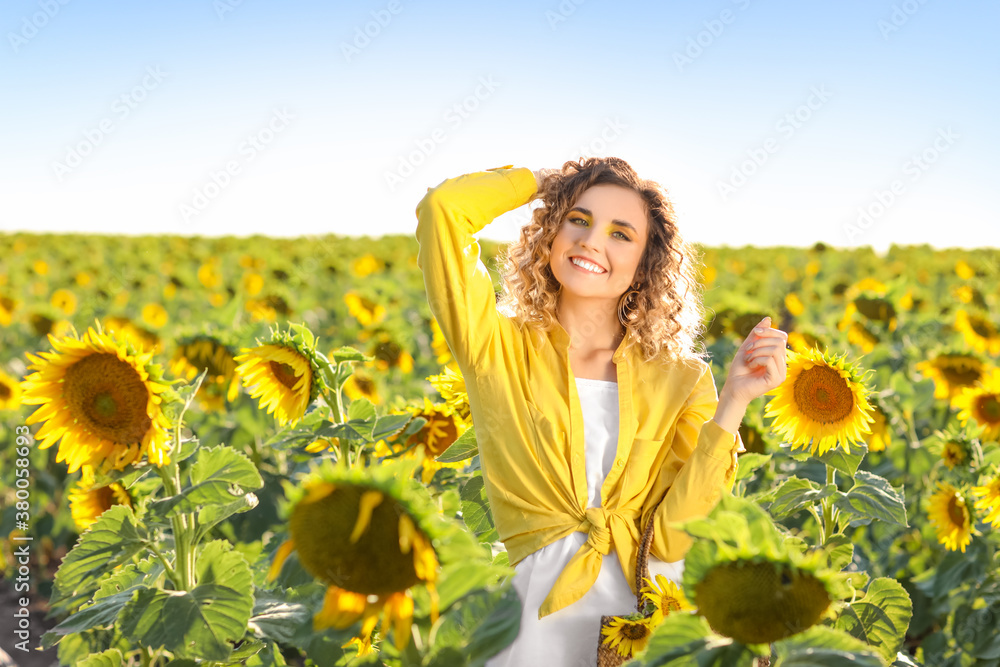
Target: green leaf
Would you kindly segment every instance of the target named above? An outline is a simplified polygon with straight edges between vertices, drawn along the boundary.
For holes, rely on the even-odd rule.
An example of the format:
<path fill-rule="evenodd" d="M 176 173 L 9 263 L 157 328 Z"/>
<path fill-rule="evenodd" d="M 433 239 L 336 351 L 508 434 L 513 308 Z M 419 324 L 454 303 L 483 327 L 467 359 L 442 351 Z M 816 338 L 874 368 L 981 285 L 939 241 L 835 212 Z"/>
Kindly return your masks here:
<path fill-rule="evenodd" d="M 481 473 L 477 474 L 468 480 L 461 490 L 463 521 L 476 535 L 480 542 L 494 542 L 499 538 L 490 512 L 483 479 Z"/>
<path fill-rule="evenodd" d="M 850 453 L 846 453 L 841 449 L 832 449 L 821 455 L 814 457 L 839 471 L 853 478 L 861 462 L 867 453 L 868 449 L 866 444 L 862 443 L 855 443 L 850 445 Z"/>
<path fill-rule="evenodd" d="M 835 506 L 857 517 L 864 519 L 872 519 L 903 526 L 907 526 L 905 503 L 902 494 L 891 487 L 886 479 L 866 471 L 860 469 L 855 475 L 855 485 L 846 494 L 835 502 Z"/>
<path fill-rule="evenodd" d="M 289 323 L 289 328 L 301 336 L 301 338 L 305 345 L 310 348 L 314 347 L 315 339 L 313 334 L 307 327 L 302 324 L 293 323 Z"/>
<path fill-rule="evenodd" d="M 793 513 L 832 494 L 837 490 L 835 485 L 827 485 L 821 489 L 819 485 L 813 481 L 796 477 L 791 477 L 782 484 L 778 489 L 769 510 L 772 515 L 779 518 Z"/>
<path fill-rule="evenodd" d="M 876 578 L 870 584 L 864 598 L 848 605 L 837 619 L 836 626 L 879 650 L 887 661 L 892 660 L 902 645 L 912 614 L 912 604 L 908 594 L 896 580 L 887 578 Z"/>
<path fill-rule="evenodd" d="M 817 625 L 773 644 L 777 657 L 773 667 L 886 667 L 886 662 L 863 642 L 842 631 L 822 625 Z"/>
<path fill-rule="evenodd" d="M 842 570 L 850 564 L 853 560 L 854 546 L 851 540 L 845 535 L 841 533 L 836 533 L 828 538 L 823 547 L 828 548 L 829 566 L 833 569 L 838 571 Z"/>
<path fill-rule="evenodd" d="M 260 503 L 255 493 L 247 493 L 238 499 L 225 505 L 209 505 L 198 512 L 196 543 L 201 541 L 210 531 L 213 527 L 236 513 L 241 513 L 255 508 Z"/>
<path fill-rule="evenodd" d="M 750 452 L 739 455 L 738 464 L 735 480 L 738 481 L 750 477 L 760 468 L 767 464 L 772 458 L 772 454 L 761 454 Z"/>
<path fill-rule="evenodd" d="M 688 613 L 674 613 L 669 615 L 654 629 L 640 664 L 649 667 L 657 667 L 664 664 L 673 667 L 689 666 L 695 667 L 701 663 L 695 657 L 702 651 L 709 647 L 732 643 L 731 640 L 718 637 L 711 629 L 707 622 L 703 617 Z"/>
<path fill-rule="evenodd" d="M 232 644 L 244 637 L 253 605 L 251 572 L 246 560 L 227 542 L 219 539 L 204 546 L 196 559 L 197 586 L 191 592 L 148 589 L 139 591 L 122 611 L 121 632 L 132 641 L 153 648 L 164 647 L 180 658 L 200 658 L 205 660 L 226 661 L 232 653 Z"/>
<path fill-rule="evenodd" d="M 481 667 L 487 660 L 501 651 L 514 641 L 519 632 L 522 610 L 521 602 L 514 588 L 510 585 L 502 595 L 478 595 L 476 600 L 468 600 L 463 603 L 464 614 L 474 625 L 468 644 L 463 652 L 467 657 L 467 664 L 471 667 Z"/>
<path fill-rule="evenodd" d="M 108 627 L 114 624 L 120 611 L 129 602 L 136 590 L 141 590 L 155 584 L 164 570 L 161 563 L 150 558 L 136 564 L 128 563 L 119 571 L 107 572 L 99 583 L 99 589 L 94 596 L 94 603 L 78 610 L 43 635 L 41 641 L 43 648 L 48 648 L 58 643 L 67 634 L 83 632 L 97 627 Z"/>
<path fill-rule="evenodd" d="M 101 515 L 95 523 L 82 534 L 79 541 L 63 560 L 56 574 L 52 597 L 52 604 L 75 603 L 89 597 L 89 593 L 97 588 L 99 579 L 104 572 L 126 562 L 134 555 L 143 550 L 147 538 L 143 527 L 137 523 L 130 507 L 123 505 L 115 505 Z"/>
<path fill-rule="evenodd" d="M 436 461 L 449 463 L 463 461 L 472 458 L 478 454 L 478 444 L 474 430 L 474 427 L 470 427 L 460 436 L 456 440 L 447 450 L 437 457 Z"/>
<path fill-rule="evenodd" d="M 449 608 L 471 592 L 494 584 L 502 577 L 511 573 L 511 568 L 500 565 L 496 565 L 480 561 L 474 562 L 466 560 L 445 566 L 440 573 L 440 580 L 437 585 L 437 591 L 439 598 L 439 608 L 442 613 L 446 613 Z"/>
<path fill-rule="evenodd" d="M 350 402 L 347 411 L 347 416 L 349 420 L 366 421 L 376 419 L 376 412 L 374 404 L 368 399 L 361 397 Z M 369 429 L 369 434 L 372 432 Z"/>
<path fill-rule="evenodd" d="M 377 419 L 376 423 L 371 435 L 372 440 L 375 441 L 387 438 L 393 435 L 401 430 L 411 418 L 413 416 L 408 415 L 387 415 Z"/>
<path fill-rule="evenodd" d="M 121 667 L 124 659 L 122 652 L 115 647 L 97 654 L 92 655 L 76 663 L 77 667 Z"/>
<path fill-rule="evenodd" d="M 249 491 L 256 490 L 263 486 L 263 480 L 256 468 L 248 457 L 228 446 L 220 445 L 209 449 L 200 449 L 189 473 L 190 485 L 182 490 L 180 494 L 150 504 L 149 511 L 157 515 L 168 516 L 178 512 L 192 512 L 201 510 L 204 506 L 217 504 L 229 505 Z"/>
<path fill-rule="evenodd" d="M 329 356 L 334 365 L 347 361 L 356 361 L 361 362 L 374 360 L 374 357 L 370 357 L 364 354 L 352 347 L 347 346 L 343 346 L 331 352 Z"/>
<path fill-rule="evenodd" d="M 280 597 L 268 592 L 261 592 L 257 595 L 252 616 L 248 622 L 248 628 L 258 637 L 265 638 L 289 644 L 296 644 L 295 636 L 305 630 L 311 635 L 313 613 L 307 605 Z"/>

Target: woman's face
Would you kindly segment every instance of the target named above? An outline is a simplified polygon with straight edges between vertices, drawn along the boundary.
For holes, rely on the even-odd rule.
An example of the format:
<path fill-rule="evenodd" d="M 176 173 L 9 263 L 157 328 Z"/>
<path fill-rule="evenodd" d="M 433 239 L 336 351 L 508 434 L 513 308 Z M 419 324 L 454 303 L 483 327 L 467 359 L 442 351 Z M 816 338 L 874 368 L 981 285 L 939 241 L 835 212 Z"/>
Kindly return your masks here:
<path fill-rule="evenodd" d="M 580 297 L 618 299 L 629 287 L 633 281 L 647 242 L 648 222 L 643 201 L 638 193 L 618 185 L 598 184 L 583 192 L 563 220 L 551 247 L 550 266 L 564 293 Z M 580 267 L 571 260 L 576 257 L 599 267 L 597 272 L 592 271 L 593 266 Z"/>

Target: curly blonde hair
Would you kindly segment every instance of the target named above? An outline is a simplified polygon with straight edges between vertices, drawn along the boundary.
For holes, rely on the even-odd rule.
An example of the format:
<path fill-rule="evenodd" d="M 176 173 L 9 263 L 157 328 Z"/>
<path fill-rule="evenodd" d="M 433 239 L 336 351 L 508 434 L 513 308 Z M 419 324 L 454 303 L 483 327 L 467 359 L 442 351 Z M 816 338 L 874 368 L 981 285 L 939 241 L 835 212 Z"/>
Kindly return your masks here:
<path fill-rule="evenodd" d="M 627 322 L 622 324 L 628 337 L 626 349 L 639 345 L 645 362 L 703 359 L 707 356 L 701 338 L 704 328 L 704 308 L 696 271 L 697 251 L 680 236 L 672 203 L 665 189 L 654 181 L 640 178 L 627 162 L 619 158 L 589 158 L 565 162 L 560 172 L 551 172 L 543 178 L 538 195 L 544 204 L 533 211 L 532 220 L 521 228 L 519 239 L 498 254 L 498 261 L 502 266 L 502 290 L 498 297 L 498 308 L 522 329 L 527 325 L 537 331 L 551 331 L 557 326 L 556 307 L 562 287 L 550 268 L 551 245 L 566 216 L 584 191 L 598 184 L 618 185 L 636 192 L 643 200 L 649 224 L 646 246 L 632 285 L 638 292 L 626 291 L 619 301 L 619 313 L 626 312 Z"/>

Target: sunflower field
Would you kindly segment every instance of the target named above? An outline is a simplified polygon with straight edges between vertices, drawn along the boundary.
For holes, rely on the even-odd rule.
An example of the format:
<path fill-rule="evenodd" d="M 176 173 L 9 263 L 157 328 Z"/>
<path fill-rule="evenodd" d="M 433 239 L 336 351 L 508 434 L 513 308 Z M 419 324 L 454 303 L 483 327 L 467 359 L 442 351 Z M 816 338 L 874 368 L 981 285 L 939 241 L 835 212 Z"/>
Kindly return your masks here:
<path fill-rule="evenodd" d="M 17 661 L 40 645 L 61 664 L 89 667 L 227 665 L 482 665 L 517 636 L 521 608 L 486 498 L 464 381 L 428 308 L 413 237 L 207 238 L 0 234 L 0 592 L 5 593 L 0 646 Z M 603 642 L 631 665 L 1000 666 L 1000 251 L 894 247 L 880 255 L 867 248 L 840 251 L 820 244 L 808 249 L 702 247 L 706 344 L 719 387 L 738 345 L 764 316 L 790 335 L 786 383 L 752 403 L 739 430 L 745 445 L 734 488 L 709 515 L 678 524 L 694 538 L 681 582 L 645 581 L 645 609 L 602 630 Z M 479 242 L 498 289 L 496 242 Z"/>

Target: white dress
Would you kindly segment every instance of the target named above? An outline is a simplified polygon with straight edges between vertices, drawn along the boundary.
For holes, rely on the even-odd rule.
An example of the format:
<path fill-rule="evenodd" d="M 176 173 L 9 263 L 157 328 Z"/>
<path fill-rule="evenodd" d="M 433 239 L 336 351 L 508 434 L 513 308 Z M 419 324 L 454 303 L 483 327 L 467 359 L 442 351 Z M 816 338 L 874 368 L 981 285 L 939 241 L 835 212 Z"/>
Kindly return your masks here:
<path fill-rule="evenodd" d="M 604 556 L 598 579 L 582 598 L 570 605 L 539 619 L 538 610 L 563 569 L 587 539 L 587 533 L 575 532 L 532 553 L 516 565 L 513 585 L 522 602 L 522 615 L 519 635 L 511 645 L 486 662 L 486 667 L 595 667 L 601 615 L 626 615 L 636 610 L 636 599 L 628 585 L 614 550 Z M 585 456 L 589 507 L 600 506 L 601 487 L 615 460 L 619 422 L 617 382 L 575 377 L 584 418 Z M 667 563 L 650 555 L 648 562 L 651 577 L 660 574 L 680 585 L 684 560 Z"/>

